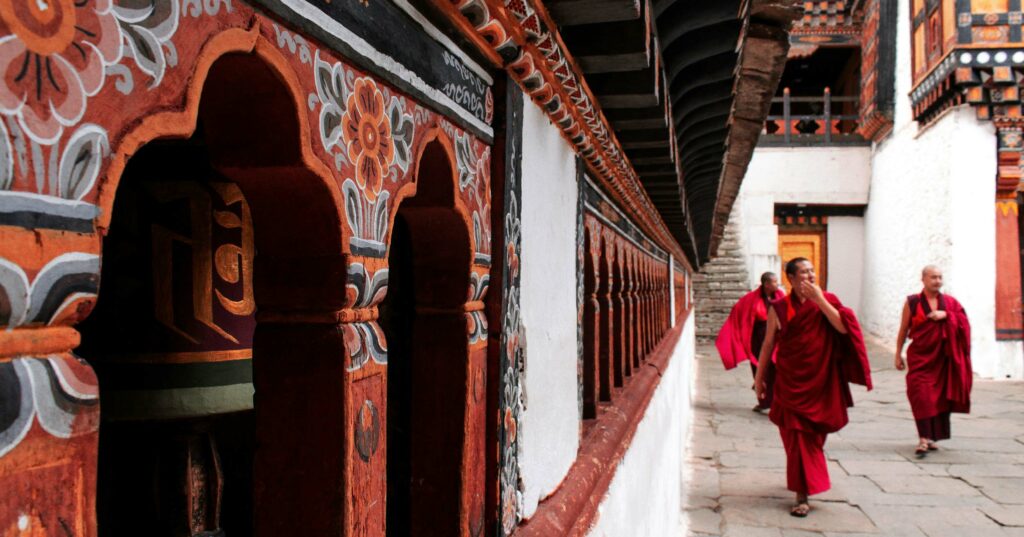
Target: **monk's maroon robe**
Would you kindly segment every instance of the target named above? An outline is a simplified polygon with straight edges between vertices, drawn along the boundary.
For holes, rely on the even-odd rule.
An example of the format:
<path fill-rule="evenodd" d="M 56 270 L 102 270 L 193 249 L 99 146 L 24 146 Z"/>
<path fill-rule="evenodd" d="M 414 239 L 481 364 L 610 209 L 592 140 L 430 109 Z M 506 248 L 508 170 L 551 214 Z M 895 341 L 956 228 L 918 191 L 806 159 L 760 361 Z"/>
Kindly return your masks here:
<path fill-rule="evenodd" d="M 843 335 L 833 327 L 817 305 L 808 300 L 801 304 L 793 294 L 772 303 L 781 324 L 777 337 L 775 395 L 769 418 L 779 427 L 787 457 L 787 482 L 789 490 L 809 495 L 827 491 L 830 485 L 823 448 L 827 434 L 840 430 L 848 421 L 847 408 L 854 405 L 848 383 L 856 383 L 871 388 L 870 368 L 860 326 L 853 311 L 843 305 L 835 295 L 825 292 L 825 299 L 836 308 L 848 333 Z"/>
<path fill-rule="evenodd" d="M 772 297 L 765 296 L 764 287 L 760 286 L 740 299 L 733 307 L 727 320 L 719 332 L 715 343 L 726 370 L 733 369 L 742 361 L 749 360 L 753 376 L 756 378 L 760 350 L 766 334 L 767 314 L 771 302 L 785 296 L 781 290 L 776 290 Z M 762 409 L 769 409 L 773 398 L 774 369 L 769 363 L 765 381 L 769 387 L 765 398 L 757 402 Z"/>
<path fill-rule="evenodd" d="M 972 371 L 970 355 L 970 324 L 962 305 L 953 297 L 939 293 L 938 298 L 938 308 L 947 314 L 946 319 L 938 321 L 928 319 L 931 309 L 924 293 L 907 298 L 911 319 L 909 334 L 911 343 L 907 350 L 908 372 L 906 376 L 907 392 L 920 437 L 935 440 L 941 440 L 950 438 L 950 412 L 968 413 L 970 409 L 970 393 L 972 385 Z"/>
<path fill-rule="evenodd" d="M 760 345 L 755 345 L 755 329 L 758 322 L 766 323 L 769 304 L 765 302 L 763 288 L 759 287 L 740 299 L 733 307 L 727 320 L 720 330 L 716 339 L 715 344 L 725 368 L 732 369 L 745 360 L 749 360 L 752 364 L 757 365 L 757 357 L 760 351 Z M 777 291 L 769 300 L 773 301 L 785 296 L 781 291 Z M 763 342 L 763 329 L 760 337 Z"/>

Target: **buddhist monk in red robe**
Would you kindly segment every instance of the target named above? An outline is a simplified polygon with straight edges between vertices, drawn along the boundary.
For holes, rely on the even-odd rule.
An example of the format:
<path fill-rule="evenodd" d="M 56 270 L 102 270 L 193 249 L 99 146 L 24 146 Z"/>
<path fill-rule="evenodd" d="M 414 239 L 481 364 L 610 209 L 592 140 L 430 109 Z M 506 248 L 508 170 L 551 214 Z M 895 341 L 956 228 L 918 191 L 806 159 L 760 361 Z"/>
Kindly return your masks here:
<path fill-rule="evenodd" d="M 853 311 L 843 305 L 835 295 L 823 291 L 817 286 L 813 265 L 808 259 L 797 257 L 786 264 L 786 274 L 791 290 L 790 294 L 773 302 L 768 316 L 766 336 L 759 355 L 760 364 L 771 364 L 772 351 L 776 352 L 774 397 L 769 416 L 779 428 L 787 459 L 787 488 L 796 493 L 796 502 L 791 511 L 792 516 L 805 517 L 810 511 L 808 496 L 829 490 L 830 484 L 823 448 L 827 434 L 840 430 L 848 421 L 847 408 L 853 405 L 849 383 L 861 384 L 871 389 L 870 369 L 860 326 Z M 760 367 L 754 382 L 759 399 L 766 396 L 767 367 Z"/>
<path fill-rule="evenodd" d="M 910 366 L 906 378 L 908 399 L 916 422 L 919 440 L 915 453 L 921 459 L 931 450 L 937 449 L 936 441 L 950 438 L 950 412 L 968 413 L 970 409 L 970 393 L 972 385 L 972 369 L 970 355 L 970 325 L 964 309 L 958 301 L 949 295 L 941 293 L 943 277 L 940 268 L 930 265 L 922 270 L 923 291 L 919 294 L 909 296 L 904 304 L 895 357 L 895 367 L 900 371 Z M 908 336 L 912 341 L 907 350 L 907 358 L 905 363 L 901 352 Z"/>
<path fill-rule="evenodd" d="M 727 320 L 718 333 L 715 344 L 726 370 L 731 370 L 744 360 L 749 360 L 753 375 L 756 379 L 758 363 L 757 356 L 763 343 L 767 327 L 767 320 L 771 302 L 785 296 L 780 289 L 777 275 L 771 272 L 766 272 L 761 275 L 761 285 L 740 299 L 733 307 Z M 766 382 L 768 387 L 767 396 L 752 408 L 755 411 L 769 410 L 771 403 L 774 378 L 774 369 L 769 369 Z"/>

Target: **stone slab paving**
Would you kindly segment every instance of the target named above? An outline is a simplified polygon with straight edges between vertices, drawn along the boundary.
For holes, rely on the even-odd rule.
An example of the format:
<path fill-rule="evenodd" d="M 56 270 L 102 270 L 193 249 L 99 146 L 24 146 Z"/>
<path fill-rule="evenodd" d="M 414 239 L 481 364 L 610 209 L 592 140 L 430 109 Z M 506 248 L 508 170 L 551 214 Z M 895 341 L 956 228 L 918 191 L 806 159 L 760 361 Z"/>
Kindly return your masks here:
<path fill-rule="evenodd" d="M 777 429 L 765 415 L 750 411 L 754 403 L 751 373 L 746 365 L 725 372 L 712 345 L 699 347 L 692 436 L 686 455 L 688 478 L 683 492 L 687 537 L 1024 537 L 1024 382 L 975 380 L 972 415 L 953 415 L 953 438 L 923 460 L 915 459 L 916 431 L 905 393 L 903 373 L 891 368 L 891 351 L 874 341 L 868 342 L 876 390 L 869 392 L 854 386 L 855 407 L 850 409 L 851 423 L 841 432 L 829 436 L 826 446 L 832 490 L 812 498 L 812 514 L 803 520 L 788 515 L 794 495 L 785 488 L 785 459 Z"/>

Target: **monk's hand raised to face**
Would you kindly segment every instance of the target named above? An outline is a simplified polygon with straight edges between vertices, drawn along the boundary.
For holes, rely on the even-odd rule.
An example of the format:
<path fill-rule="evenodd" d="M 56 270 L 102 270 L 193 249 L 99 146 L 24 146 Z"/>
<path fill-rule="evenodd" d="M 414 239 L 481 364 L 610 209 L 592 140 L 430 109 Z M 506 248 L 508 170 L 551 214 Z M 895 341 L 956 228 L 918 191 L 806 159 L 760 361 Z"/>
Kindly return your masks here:
<path fill-rule="evenodd" d="M 811 300 L 818 304 L 821 304 L 825 302 L 824 294 L 821 288 L 816 284 L 806 280 L 805 280 L 800 283 L 801 292 L 805 299 Z"/>
<path fill-rule="evenodd" d="M 940 310 L 930 312 L 927 317 L 931 320 L 935 321 L 939 321 L 943 320 L 947 318 L 947 312 Z"/>

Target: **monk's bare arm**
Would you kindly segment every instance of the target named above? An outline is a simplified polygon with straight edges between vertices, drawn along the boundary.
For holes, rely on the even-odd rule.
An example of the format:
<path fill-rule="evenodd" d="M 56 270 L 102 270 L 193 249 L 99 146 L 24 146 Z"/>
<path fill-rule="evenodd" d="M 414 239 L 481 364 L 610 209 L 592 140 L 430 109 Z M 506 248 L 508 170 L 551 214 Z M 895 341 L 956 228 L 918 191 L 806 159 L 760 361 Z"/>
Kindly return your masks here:
<path fill-rule="evenodd" d="M 766 386 L 764 378 L 769 367 L 773 367 L 771 360 L 777 333 L 779 327 L 778 319 L 774 308 L 770 308 L 768 314 L 766 335 L 759 353 L 757 372 L 754 385 L 758 399 L 764 399 L 766 391 Z"/>
<path fill-rule="evenodd" d="M 820 287 L 809 281 L 803 281 L 800 284 L 803 289 L 804 296 L 811 300 L 818 306 L 820 311 L 824 314 L 831 325 L 841 334 L 847 334 L 848 330 L 842 321 L 839 311 L 825 298 L 824 293 Z"/>
<path fill-rule="evenodd" d="M 910 315 L 909 304 L 905 302 L 902 312 L 901 320 L 901 324 L 898 332 L 897 343 L 894 361 L 894 365 L 898 371 L 905 369 L 905 363 L 902 357 L 902 353 L 909 327 Z"/>
<path fill-rule="evenodd" d="M 845 325 L 842 321 L 840 314 L 837 309 L 828 302 L 823 300 L 819 305 L 820 308 L 832 326 L 841 334 L 847 334 L 848 331 Z"/>
<path fill-rule="evenodd" d="M 841 334 L 847 334 L 848 330 L 842 321 L 839 311 L 830 303 L 825 299 L 823 294 L 820 294 L 816 301 L 819 308 L 826 317 L 832 326 Z"/>

